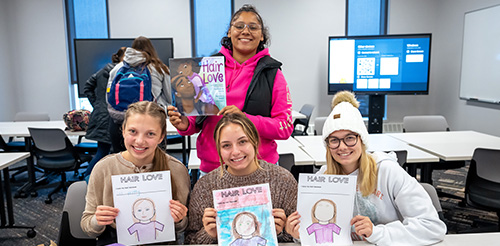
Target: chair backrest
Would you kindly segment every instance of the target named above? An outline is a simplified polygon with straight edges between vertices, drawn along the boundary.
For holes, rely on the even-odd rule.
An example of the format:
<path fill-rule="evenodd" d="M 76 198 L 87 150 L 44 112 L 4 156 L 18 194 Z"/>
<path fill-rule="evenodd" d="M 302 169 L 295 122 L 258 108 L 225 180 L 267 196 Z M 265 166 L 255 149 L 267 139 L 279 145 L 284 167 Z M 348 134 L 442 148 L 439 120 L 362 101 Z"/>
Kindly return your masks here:
<path fill-rule="evenodd" d="M 396 154 L 398 161 L 398 162 L 402 168 L 406 163 L 407 161 L 407 154 L 408 154 L 407 150 L 398 150 L 394 151 Z"/>
<path fill-rule="evenodd" d="M 79 181 L 70 185 L 67 192 L 63 209 L 63 216 L 62 218 L 58 244 L 61 245 L 95 245 L 95 238 L 88 236 L 81 228 L 80 223 L 83 211 L 84 211 L 86 202 L 85 199 L 87 188 L 87 183 L 84 181 Z"/>
<path fill-rule="evenodd" d="M 62 130 L 58 128 L 33 128 L 29 127 L 28 129 L 35 145 L 36 149 L 43 151 L 50 152 L 60 151 L 68 148 L 66 140 L 68 140 L 66 133 Z"/>
<path fill-rule="evenodd" d="M 473 160 L 476 165 L 477 175 L 481 178 L 485 179 L 492 182 L 499 183 L 500 185 L 500 149 L 496 149 L 476 148 L 473 154 L 472 162 Z"/>
<path fill-rule="evenodd" d="M 308 122 L 310 118 L 314 109 L 314 105 L 308 104 L 304 104 L 301 109 L 300 112 L 300 113 L 304 114 L 307 118 L 307 120 Z"/>
<path fill-rule="evenodd" d="M 48 113 L 40 112 L 17 112 L 15 116 L 14 121 L 50 121 L 50 117 L 49 117 Z"/>
<path fill-rule="evenodd" d="M 322 135 L 322 130 L 325 122 L 327 118 L 328 117 L 316 117 L 314 123 L 314 131 L 315 135 Z"/>
<path fill-rule="evenodd" d="M 444 216 L 441 205 L 436 189 L 431 185 L 427 183 L 420 183 L 426 192 L 427 192 L 430 197 L 432 201 L 432 203 L 436 210 L 440 219 L 443 220 L 444 220 Z"/>
<path fill-rule="evenodd" d="M 445 117 L 441 115 L 421 115 L 417 116 L 405 116 L 403 119 L 403 132 L 418 132 L 439 131 L 450 131 L 449 127 Z"/>
<path fill-rule="evenodd" d="M 279 166 L 280 166 L 286 169 L 291 172 L 292 170 L 292 168 L 295 164 L 294 156 L 293 153 L 285 153 L 283 154 L 279 154 Z"/>

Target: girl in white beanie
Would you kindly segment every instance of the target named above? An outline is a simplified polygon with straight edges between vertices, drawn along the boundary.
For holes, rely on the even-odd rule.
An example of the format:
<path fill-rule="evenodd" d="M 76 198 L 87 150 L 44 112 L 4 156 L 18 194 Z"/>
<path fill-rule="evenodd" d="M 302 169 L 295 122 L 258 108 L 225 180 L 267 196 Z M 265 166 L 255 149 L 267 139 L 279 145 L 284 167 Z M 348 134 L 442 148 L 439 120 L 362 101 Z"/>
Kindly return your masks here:
<path fill-rule="evenodd" d="M 333 109 L 325 122 L 322 135 L 327 151 L 326 157 L 327 165 L 322 167 L 317 174 L 357 175 L 358 184 L 356 194 L 354 213 L 351 223 L 352 227 L 351 236 L 353 240 L 364 240 L 379 245 L 426 245 L 433 244 L 442 240 L 447 230 L 444 222 L 440 220 L 429 196 L 418 182 L 401 168 L 394 155 L 379 152 L 371 153 L 367 152 L 368 140 L 369 136 L 361 115 L 358 109 L 359 103 L 351 92 L 343 91 L 335 95 L 332 104 Z M 300 215 L 295 211 L 289 216 L 285 227 L 286 231 L 297 239 L 299 238 L 299 231 Z"/>

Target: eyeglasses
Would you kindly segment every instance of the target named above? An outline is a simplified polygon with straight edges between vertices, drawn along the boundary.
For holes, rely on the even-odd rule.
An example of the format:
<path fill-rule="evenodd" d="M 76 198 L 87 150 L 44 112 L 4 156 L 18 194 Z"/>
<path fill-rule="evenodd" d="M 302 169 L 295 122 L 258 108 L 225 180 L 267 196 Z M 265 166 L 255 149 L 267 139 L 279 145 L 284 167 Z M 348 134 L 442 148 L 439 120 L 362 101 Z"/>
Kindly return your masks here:
<path fill-rule="evenodd" d="M 257 24 L 253 23 L 248 24 L 241 22 L 237 22 L 239 23 L 235 23 L 231 25 L 237 29 L 237 30 L 241 32 L 247 27 L 248 27 L 249 31 L 252 32 L 256 32 L 260 30 L 261 30 L 261 26 Z"/>
<path fill-rule="evenodd" d="M 358 141 L 358 135 L 354 134 L 350 134 L 341 139 L 334 137 L 329 137 L 325 140 L 329 148 L 334 149 L 338 148 L 340 145 L 340 143 L 342 140 L 347 147 L 352 147 L 356 145 Z"/>

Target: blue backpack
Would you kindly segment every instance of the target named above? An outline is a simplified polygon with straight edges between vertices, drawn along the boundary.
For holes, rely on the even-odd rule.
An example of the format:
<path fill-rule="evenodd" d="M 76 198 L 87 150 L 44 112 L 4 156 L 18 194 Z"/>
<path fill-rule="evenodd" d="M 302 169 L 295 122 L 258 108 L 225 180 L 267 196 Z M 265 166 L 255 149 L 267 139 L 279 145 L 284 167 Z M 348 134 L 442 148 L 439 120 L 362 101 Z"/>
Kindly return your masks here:
<path fill-rule="evenodd" d="M 123 61 L 123 66 L 118 71 L 112 83 L 108 92 L 108 102 L 112 108 L 121 112 L 126 110 L 130 104 L 140 101 L 153 101 L 152 90 L 152 85 L 150 72 L 146 65 L 134 67 Z"/>

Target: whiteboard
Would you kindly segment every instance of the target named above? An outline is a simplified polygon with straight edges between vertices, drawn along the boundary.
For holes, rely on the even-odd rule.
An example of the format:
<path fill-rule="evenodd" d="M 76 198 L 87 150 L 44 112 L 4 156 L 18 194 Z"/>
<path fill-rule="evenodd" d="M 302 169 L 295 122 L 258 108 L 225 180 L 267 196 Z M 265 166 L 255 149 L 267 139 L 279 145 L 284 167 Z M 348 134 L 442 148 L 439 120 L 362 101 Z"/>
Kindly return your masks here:
<path fill-rule="evenodd" d="M 460 99 L 475 100 L 493 103 L 500 103 L 500 5 L 464 13 L 464 29 L 460 86 Z"/>

